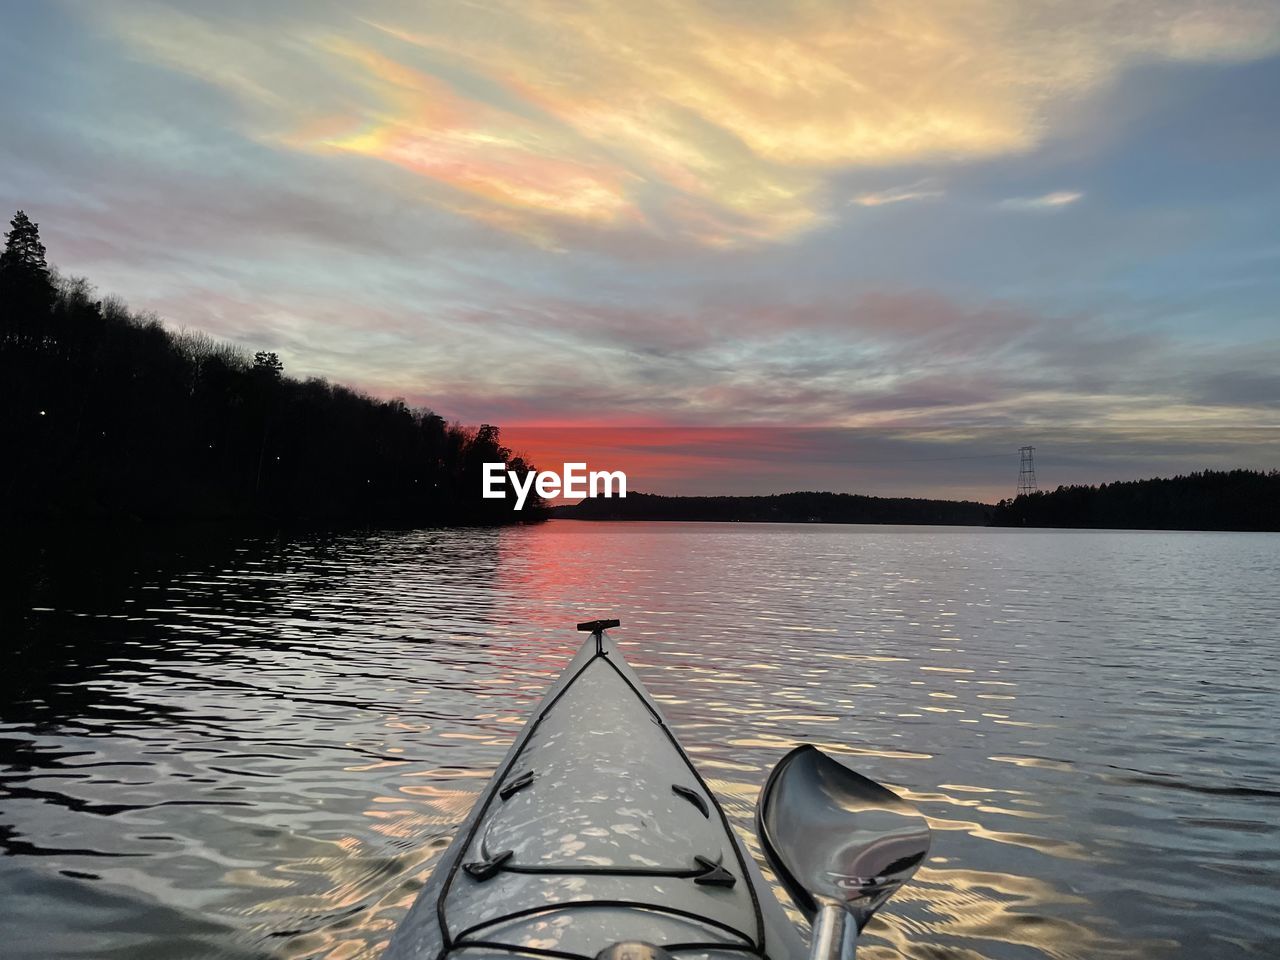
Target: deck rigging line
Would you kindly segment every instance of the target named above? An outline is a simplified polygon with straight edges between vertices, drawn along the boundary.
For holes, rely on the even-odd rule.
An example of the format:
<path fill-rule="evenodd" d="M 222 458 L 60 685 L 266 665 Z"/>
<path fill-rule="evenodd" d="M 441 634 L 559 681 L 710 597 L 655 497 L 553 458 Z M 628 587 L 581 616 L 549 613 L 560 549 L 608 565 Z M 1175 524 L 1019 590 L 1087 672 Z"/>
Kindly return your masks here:
<path fill-rule="evenodd" d="M 666 947 L 668 951 L 706 951 L 727 950 L 750 953 L 763 960 L 770 960 L 766 950 L 764 921 L 757 893 L 751 881 L 742 849 L 722 808 L 712 800 L 727 841 L 732 849 L 751 902 L 756 929 L 754 938 L 732 926 L 695 913 L 659 905 L 623 900 L 570 901 L 517 911 L 487 919 L 454 935 L 449 929 L 445 904 L 455 878 L 495 797 L 502 793 L 502 788 L 490 789 L 448 868 L 436 900 L 436 913 L 441 935 L 441 949 L 436 960 L 445 960 L 453 949 L 481 948 L 558 960 L 593 960 L 589 957 L 570 952 L 528 947 L 498 942 L 466 939 L 469 935 L 487 927 L 541 912 L 606 906 L 636 909 L 685 917 L 740 938 L 741 944 L 706 942 L 684 943 Z M 636 686 L 609 656 L 604 646 L 602 629 L 594 632 L 595 651 L 552 698 L 544 705 L 522 735 L 520 746 L 494 776 L 494 783 L 502 784 L 538 728 L 554 706 L 596 661 L 603 660 L 638 698 L 708 797 L 714 795 L 660 715 Z M 548 872 L 587 876 L 599 872 L 588 868 L 577 870 L 514 868 L 499 864 L 497 869 L 523 873 Z M 523 773 L 513 784 L 527 775 Z"/>

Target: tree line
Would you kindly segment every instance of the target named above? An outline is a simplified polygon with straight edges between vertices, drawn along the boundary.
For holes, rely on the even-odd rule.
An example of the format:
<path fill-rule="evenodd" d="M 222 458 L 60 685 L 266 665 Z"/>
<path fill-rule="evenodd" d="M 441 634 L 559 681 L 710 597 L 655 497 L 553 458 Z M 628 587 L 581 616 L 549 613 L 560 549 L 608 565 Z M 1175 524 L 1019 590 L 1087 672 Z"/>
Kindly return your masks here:
<path fill-rule="evenodd" d="M 567 519 L 600 520 L 798 522 L 894 524 L 983 525 L 989 520 L 993 507 L 978 502 L 882 497 L 826 492 L 794 492 L 785 494 L 754 496 L 667 496 L 631 493 L 624 499 L 587 498 L 575 506 L 555 507 L 552 515 Z"/>
<path fill-rule="evenodd" d="M 1238 469 L 1228 471 L 1203 471 L 1175 477 L 1113 482 L 1109 484 L 1061 486 L 1051 492 L 1040 492 L 997 503 L 992 518 L 993 526 L 1132 529 L 1280 531 L 1280 470 L 1266 472 Z"/>
<path fill-rule="evenodd" d="M 508 501 L 481 499 L 481 464 L 500 461 L 521 474 L 534 468 L 502 445 L 498 427 L 466 428 L 398 399 L 383 401 L 320 378 L 291 379 L 275 352 L 252 354 L 202 333 L 170 331 L 155 316 L 135 314 L 116 298 L 98 298 L 87 280 L 62 277 L 49 266 L 37 226 L 20 210 L 12 220 L 0 261 L 0 446 L 6 466 L 0 478 L 0 515 L 10 522 L 102 521 L 247 521 L 397 524 L 497 523 L 539 516 L 538 510 L 514 514 Z"/>

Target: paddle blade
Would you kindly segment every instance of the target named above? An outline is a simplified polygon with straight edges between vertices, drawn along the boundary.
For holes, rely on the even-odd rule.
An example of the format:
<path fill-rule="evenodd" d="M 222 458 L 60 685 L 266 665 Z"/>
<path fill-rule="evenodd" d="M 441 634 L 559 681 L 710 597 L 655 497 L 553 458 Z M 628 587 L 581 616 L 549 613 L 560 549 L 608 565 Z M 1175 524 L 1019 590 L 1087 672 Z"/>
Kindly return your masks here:
<path fill-rule="evenodd" d="M 911 804 L 879 784 L 851 770 L 812 746 L 804 745 L 790 752 L 775 766 L 761 794 L 757 809 L 757 828 L 768 861 L 800 910 L 812 920 L 820 902 L 838 902 L 852 913 L 860 929 L 901 884 L 909 880 L 928 853 L 931 833 L 925 819 Z"/>

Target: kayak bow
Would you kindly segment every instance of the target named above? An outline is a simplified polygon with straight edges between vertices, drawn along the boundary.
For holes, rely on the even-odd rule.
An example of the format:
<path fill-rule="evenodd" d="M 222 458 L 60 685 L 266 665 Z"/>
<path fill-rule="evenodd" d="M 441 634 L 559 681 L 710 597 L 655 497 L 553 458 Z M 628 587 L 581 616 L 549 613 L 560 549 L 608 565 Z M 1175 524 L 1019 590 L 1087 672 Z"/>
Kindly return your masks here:
<path fill-rule="evenodd" d="M 713 795 L 675 738 L 660 711 L 604 630 L 617 621 L 595 621 L 580 626 L 592 633 L 520 733 L 393 938 L 383 960 L 425 960 L 526 956 L 588 960 L 615 943 L 644 942 L 684 956 L 739 960 L 745 955 L 790 960 L 806 954 L 800 939 Z"/>

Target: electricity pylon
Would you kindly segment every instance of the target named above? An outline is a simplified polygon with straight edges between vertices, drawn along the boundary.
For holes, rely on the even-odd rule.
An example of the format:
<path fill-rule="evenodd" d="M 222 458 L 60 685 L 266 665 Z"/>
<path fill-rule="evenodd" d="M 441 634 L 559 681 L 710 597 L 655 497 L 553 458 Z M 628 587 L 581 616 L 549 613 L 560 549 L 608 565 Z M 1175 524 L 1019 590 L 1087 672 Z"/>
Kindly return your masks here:
<path fill-rule="evenodd" d="M 1033 456 L 1034 446 L 1024 446 L 1019 448 L 1020 458 L 1020 465 L 1018 481 L 1017 494 L 1019 496 L 1038 492 Z"/>

